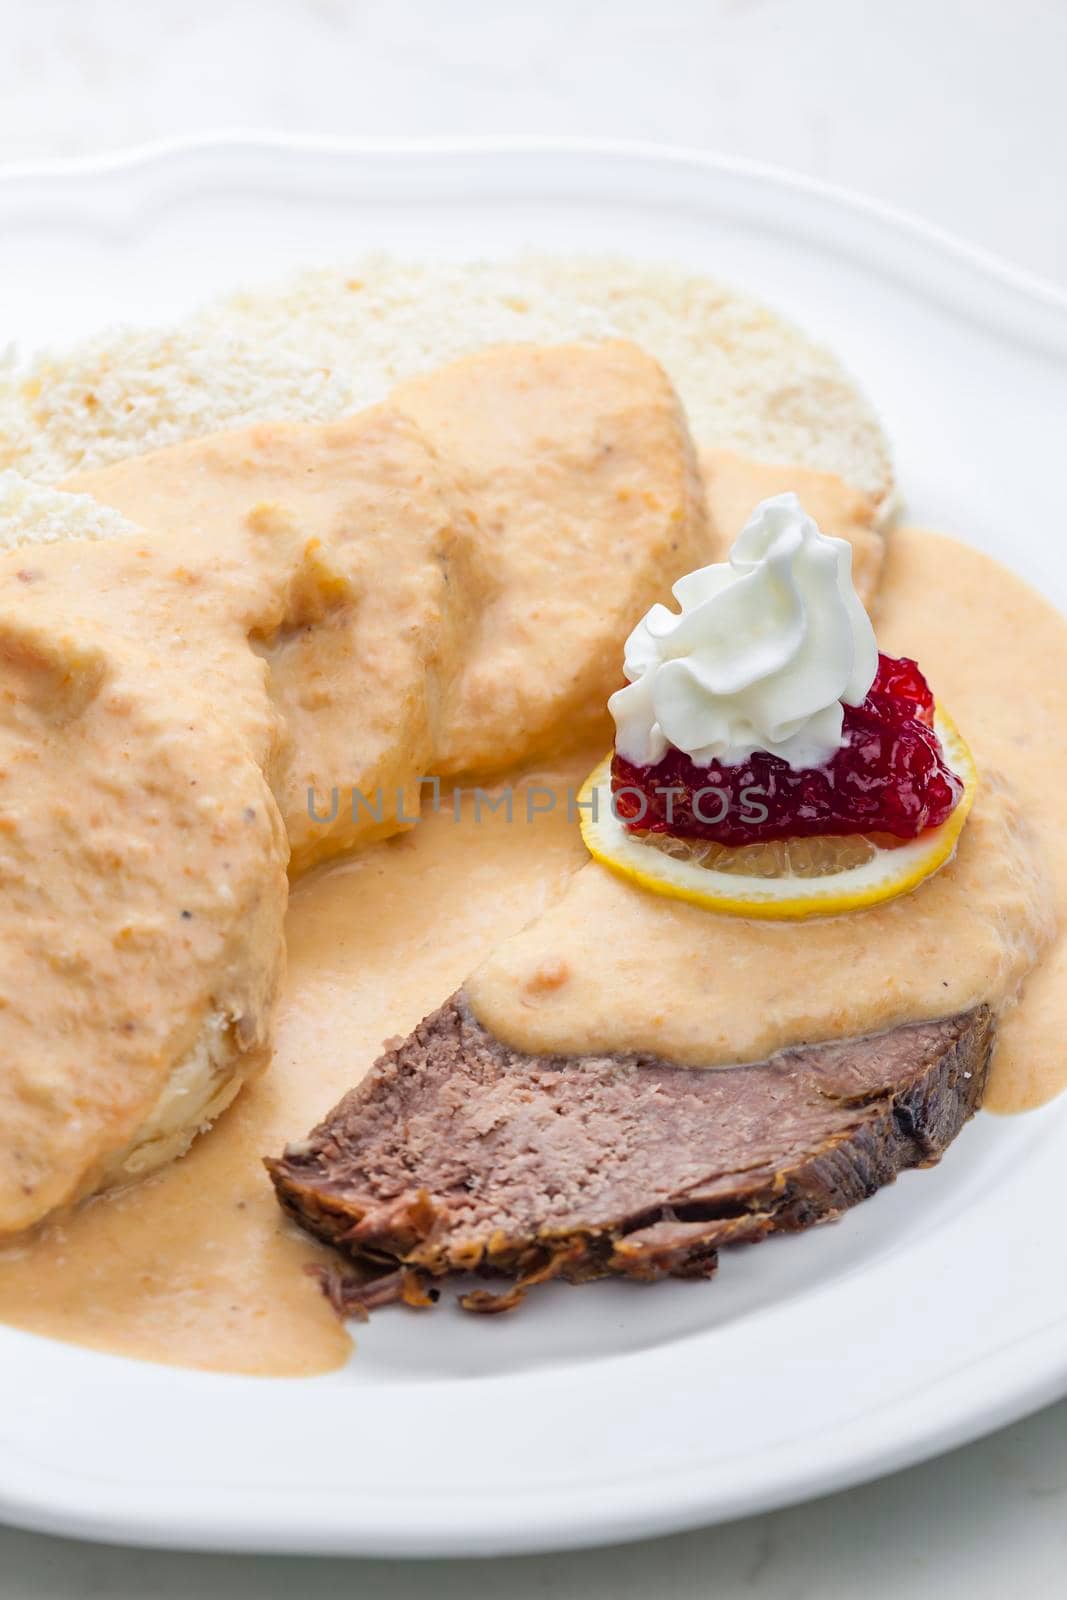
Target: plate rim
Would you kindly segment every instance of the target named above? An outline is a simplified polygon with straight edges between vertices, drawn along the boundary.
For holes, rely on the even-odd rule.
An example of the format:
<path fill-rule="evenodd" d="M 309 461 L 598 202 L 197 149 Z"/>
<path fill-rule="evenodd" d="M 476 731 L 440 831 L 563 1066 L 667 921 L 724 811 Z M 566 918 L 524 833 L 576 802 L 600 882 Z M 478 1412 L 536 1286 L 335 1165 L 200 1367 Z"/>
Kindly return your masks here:
<path fill-rule="evenodd" d="M 559 157 L 603 164 L 634 162 L 713 174 L 860 220 L 868 231 L 851 252 L 868 261 L 876 257 L 876 235 L 930 253 L 969 282 L 968 310 L 979 310 L 983 322 L 1031 345 L 1049 336 L 1056 353 L 1067 357 L 1067 291 L 889 203 L 772 165 L 702 150 L 635 140 L 473 136 L 408 139 L 285 134 L 255 130 L 228 130 L 169 138 L 98 156 L 11 163 L 0 166 L 0 211 L 20 190 L 44 187 L 53 206 L 64 203 L 63 185 L 157 181 L 160 174 L 194 164 L 258 159 L 282 151 L 308 159 L 357 160 Z M 690 1482 L 686 1494 L 651 1502 L 634 1522 L 632 1506 L 602 1494 L 599 1511 L 569 1509 L 556 1518 L 549 1538 L 534 1531 L 536 1521 L 513 1516 L 506 1531 L 479 1538 L 444 1523 L 405 1539 L 403 1554 L 426 1556 L 512 1553 L 588 1546 L 678 1531 L 831 1492 L 944 1452 L 1041 1408 L 1067 1391 L 1067 1353 L 1060 1320 L 1048 1327 L 1030 1329 L 1010 1347 L 988 1353 L 982 1365 L 1001 1361 L 1015 1376 L 982 1411 L 967 1401 L 963 1383 L 956 1409 L 946 1408 L 923 1436 L 864 1447 L 863 1442 L 804 1472 L 803 1485 L 780 1472 L 774 1484 L 752 1482 L 707 1504 L 711 1489 Z M 369 1523 L 296 1528 L 282 1519 L 264 1531 L 268 1492 L 249 1498 L 247 1490 L 198 1515 L 171 1504 L 164 1489 L 152 1502 L 147 1484 L 137 1484 L 137 1510 L 121 1512 L 115 1495 L 130 1496 L 130 1485 L 103 1484 L 89 1476 L 22 1467 L 14 1458 L 16 1489 L 0 1485 L 0 1515 L 26 1528 L 148 1546 L 386 1555 L 398 1553 L 395 1527 L 371 1531 Z M 1012 1350 L 1050 1341 L 1059 1341 L 1060 1358 L 1021 1372 Z M 914 283 L 920 276 L 907 250 L 895 262 L 895 273 Z"/>
<path fill-rule="evenodd" d="M 19 186 L 122 179 L 193 158 L 287 153 L 315 157 L 402 160 L 416 156 L 447 160 L 458 156 L 493 157 L 558 156 L 604 162 L 626 160 L 713 173 L 822 203 L 833 210 L 844 210 L 898 237 L 904 235 L 1017 301 L 1015 309 L 1031 312 L 1035 305 L 1061 319 L 1067 336 L 1067 288 L 1011 261 L 906 208 L 842 185 L 779 165 L 694 146 L 639 139 L 542 135 L 435 135 L 419 137 L 362 136 L 289 133 L 253 127 L 234 127 L 166 137 L 99 154 L 0 162 L 0 203 Z"/>

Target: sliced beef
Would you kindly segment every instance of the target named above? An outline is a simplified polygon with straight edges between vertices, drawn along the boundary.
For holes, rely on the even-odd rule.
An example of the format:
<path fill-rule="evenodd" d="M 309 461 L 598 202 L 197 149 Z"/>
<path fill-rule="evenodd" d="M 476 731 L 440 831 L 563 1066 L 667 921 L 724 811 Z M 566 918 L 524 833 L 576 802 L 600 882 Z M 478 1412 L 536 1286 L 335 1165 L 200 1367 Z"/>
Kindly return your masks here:
<path fill-rule="evenodd" d="M 764 1062 L 703 1072 L 644 1057 L 540 1058 L 517 1053 L 492 1037 L 472 1016 L 460 992 L 386 1055 L 308 1138 L 267 1163 L 282 1205 L 299 1223 L 343 1252 L 351 1266 L 328 1273 L 325 1286 L 339 1310 L 350 1314 L 391 1299 L 426 1304 L 430 1282 L 450 1272 L 509 1275 L 515 1282 L 503 1295 L 480 1289 L 463 1300 L 472 1311 L 508 1309 L 531 1283 L 557 1276 L 575 1282 L 610 1275 L 641 1279 L 710 1276 L 720 1246 L 821 1223 L 869 1196 L 905 1168 L 934 1163 L 981 1101 L 992 1043 L 993 1021 L 987 1009 L 863 1038 L 784 1051 Z"/>

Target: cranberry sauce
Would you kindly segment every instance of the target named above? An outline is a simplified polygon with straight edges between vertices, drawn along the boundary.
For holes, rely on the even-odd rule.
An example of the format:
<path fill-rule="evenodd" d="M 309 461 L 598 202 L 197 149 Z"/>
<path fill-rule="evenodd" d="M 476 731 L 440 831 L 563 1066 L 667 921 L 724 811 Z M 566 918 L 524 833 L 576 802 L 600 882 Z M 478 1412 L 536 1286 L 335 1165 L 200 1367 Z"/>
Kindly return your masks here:
<path fill-rule="evenodd" d="M 944 822 L 963 795 L 963 783 L 947 764 L 933 725 L 934 701 L 926 681 L 916 662 L 879 655 L 878 671 L 866 700 L 858 707 L 844 706 L 843 745 L 824 768 L 796 771 L 780 758 L 758 751 L 736 766 L 697 766 L 683 752 L 673 749 L 655 766 L 639 767 L 615 754 L 611 767 L 616 813 L 634 830 L 712 839 L 724 845 L 744 845 L 790 837 L 882 832 L 904 841 Z"/>

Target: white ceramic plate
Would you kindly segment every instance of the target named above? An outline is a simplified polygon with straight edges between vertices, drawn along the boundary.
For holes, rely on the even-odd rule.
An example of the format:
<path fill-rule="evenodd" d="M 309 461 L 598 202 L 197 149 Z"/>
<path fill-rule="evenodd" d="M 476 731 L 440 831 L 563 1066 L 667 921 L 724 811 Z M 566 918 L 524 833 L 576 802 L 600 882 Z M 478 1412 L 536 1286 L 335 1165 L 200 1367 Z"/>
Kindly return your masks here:
<path fill-rule="evenodd" d="M 908 1175 L 834 1227 L 727 1256 L 714 1283 L 545 1289 L 514 1319 L 381 1315 L 359 1334 L 359 1353 L 344 1372 L 315 1380 L 271 1381 L 202 1375 L 112 1359 L 0 1328 L 0 1517 L 42 1529 L 127 1542 L 257 1550 L 402 1554 L 486 1553 L 581 1545 L 679 1529 L 811 1496 L 910 1463 L 996 1427 L 1067 1392 L 1067 1276 L 1058 1222 L 1067 1157 L 1067 1101 L 1022 1119 L 976 1118 L 935 1172 Z M 695 154 L 530 142 L 373 146 L 247 138 L 183 144 L 97 165 L 15 172 L 0 180 L 0 335 L 31 345 L 89 332 L 110 321 L 173 315 L 218 290 L 377 246 L 417 254 L 504 254 L 521 245 L 577 251 L 608 248 L 709 270 L 773 301 L 831 344 L 858 373 L 889 427 L 910 512 L 1001 555 L 1067 608 L 1062 499 L 1056 470 L 1067 434 L 1067 299 L 907 219 L 808 183 Z"/>

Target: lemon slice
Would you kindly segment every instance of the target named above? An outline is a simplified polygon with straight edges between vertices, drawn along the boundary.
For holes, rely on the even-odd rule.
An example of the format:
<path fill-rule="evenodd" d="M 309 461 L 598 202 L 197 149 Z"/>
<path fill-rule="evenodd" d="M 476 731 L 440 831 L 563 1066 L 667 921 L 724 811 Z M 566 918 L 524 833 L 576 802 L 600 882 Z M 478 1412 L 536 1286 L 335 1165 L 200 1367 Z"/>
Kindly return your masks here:
<path fill-rule="evenodd" d="M 629 831 L 611 807 L 610 755 L 592 773 L 580 793 L 582 837 L 592 856 L 611 871 L 648 891 L 726 914 L 750 918 L 789 919 L 835 915 L 876 905 L 910 892 L 947 862 L 953 854 L 976 791 L 978 775 L 969 749 L 951 719 L 938 709 L 934 723 L 947 763 L 965 784 L 962 798 L 944 823 L 907 842 L 881 843 L 875 835 L 802 842 L 809 849 L 795 848 L 776 855 L 767 847 L 738 847 L 724 863 L 723 847 L 690 850 L 661 838 L 654 844 Z"/>

